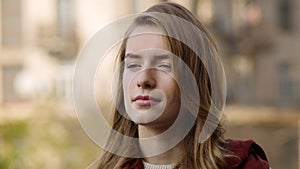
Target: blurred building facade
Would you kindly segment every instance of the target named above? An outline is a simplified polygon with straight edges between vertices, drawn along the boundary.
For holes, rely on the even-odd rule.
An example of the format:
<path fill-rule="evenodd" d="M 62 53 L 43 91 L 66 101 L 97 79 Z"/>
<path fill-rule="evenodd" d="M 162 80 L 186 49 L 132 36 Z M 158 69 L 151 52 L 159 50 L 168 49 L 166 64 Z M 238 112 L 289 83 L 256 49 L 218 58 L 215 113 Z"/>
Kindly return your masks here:
<path fill-rule="evenodd" d="M 133 13 L 142 11 L 151 5 L 161 1 L 160 0 L 142 1 L 137 0 L 117 1 L 93 0 L 88 1 L 74 0 L 46 0 L 39 2 L 32 0 L 0 0 L 1 10 L 0 31 L 1 38 L 0 47 L 1 51 L 0 70 L 0 103 L 25 100 L 31 97 L 37 97 L 53 93 L 59 97 L 70 98 L 70 87 L 73 65 L 79 50 L 90 37 L 102 27 L 116 19 Z M 174 0 L 190 9 L 199 16 L 202 21 L 213 31 L 219 45 L 226 72 L 228 87 L 228 102 L 250 105 L 297 106 L 300 99 L 299 75 L 300 71 L 300 58 L 297 54 L 298 46 L 300 39 L 300 23 L 298 18 L 300 6 L 300 2 L 296 0 L 277 0 L 272 3 L 267 1 L 249 0 L 204 0 L 200 1 L 196 0 L 184 1 Z"/>
<path fill-rule="evenodd" d="M 53 94 L 63 98 L 67 98 L 71 96 L 70 89 L 72 74 L 72 68 L 71 64 L 76 57 L 77 51 L 77 43 L 74 20 L 74 10 L 75 6 L 73 1 L 65 0 L 59 0 L 55 1 L 51 0 L 42 1 L 28 0 L 1 0 L 0 3 L 1 12 L 0 17 L 0 32 L 1 38 L 0 47 L 1 51 L 0 62 L 0 103 L 13 103 L 25 101 L 35 100 L 46 97 Z"/>
<path fill-rule="evenodd" d="M 228 96 L 229 102 L 251 105 L 263 105 L 285 107 L 291 107 L 289 106 L 299 107 L 300 97 L 300 75 L 300 57 L 298 56 L 300 37 L 299 10 L 300 6 L 300 2 L 296 0 L 277 0 L 271 3 L 269 1 L 247 0 L 229 0 L 219 1 L 215 0 L 214 5 L 215 9 L 213 25 L 217 30 L 218 38 L 220 38 L 222 51 L 221 53 L 224 57 L 229 90 Z"/>

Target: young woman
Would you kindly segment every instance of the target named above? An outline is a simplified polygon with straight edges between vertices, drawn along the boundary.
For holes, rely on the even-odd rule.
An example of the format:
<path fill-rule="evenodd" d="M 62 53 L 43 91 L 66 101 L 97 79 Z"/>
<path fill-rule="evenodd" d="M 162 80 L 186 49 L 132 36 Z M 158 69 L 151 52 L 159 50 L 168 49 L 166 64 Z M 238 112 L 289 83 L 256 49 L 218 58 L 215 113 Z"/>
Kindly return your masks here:
<path fill-rule="evenodd" d="M 224 139 L 222 127 L 220 121 L 225 99 L 223 70 L 218 58 L 216 44 L 207 30 L 192 13 L 180 5 L 172 3 L 162 3 L 153 6 L 136 18 L 129 28 L 122 43 L 118 57 L 120 65 L 118 94 L 112 127 L 118 134 L 111 132 L 107 145 L 110 150 L 103 153 L 98 169 L 169 169 L 173 168 L 188 169 L 269 169 L 266 156 L 261 148 L 252 141 L 241 141 Z M 127 138 L 134 138 L 129 141 Z"/>

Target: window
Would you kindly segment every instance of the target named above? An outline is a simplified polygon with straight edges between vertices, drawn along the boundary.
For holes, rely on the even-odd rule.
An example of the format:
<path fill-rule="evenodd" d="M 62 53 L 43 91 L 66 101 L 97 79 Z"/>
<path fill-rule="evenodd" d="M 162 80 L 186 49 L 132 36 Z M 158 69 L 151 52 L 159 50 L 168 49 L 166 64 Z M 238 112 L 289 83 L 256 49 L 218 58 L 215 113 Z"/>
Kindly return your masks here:
<path fill-rule="evenodd" d="M 292 0 L 279 0 L 278 7 L 278 12 L 279 16 L 278 17 L 279 25 L 282 30 L 287 31 L 291 29 L 292 27 Z"/>
<path fill-rule="evenodd" d="M 22 69 L 23 68 L 19 65 L 10 65 L 8 66 L 4 66 L 3 69 L 3 76 L 2 74 L 3 80 L 2 78 L 3 86 L 2 90 L 3 92 L 3 100 L 4 102 L 11 101 L 19 101 L 20 99 L 20 98 L 15 88 L 15 80 L 18 74 Z"/>
<path fill-rule="evenodd" d="M 59 34 L 62 38 L 67 39 L 72 39 L 74 34 L 74 20 L 73 16 L 74 12 L 73 5 L 73 0 L 58 0 L 57 7 L 58 24 Z"/>
<path fill-rule="evenodd" d="M 290 65 L 285 63 L 286 64 L 281 64 L 279 67 L 279 92 L 280 96 L 279 101 L 281 105 L 293 104 L 293 101 L 295 101 L 294 88 L 294 82 L 290 74 Z"/>
<path fill-rule="evenodd" d="M 21 0 L 1 0 L 1 13 L 2 19 L 1 28 L 2 26 L 1 33 L 2 37 L 1 41 L 3 46 L 17 46 L 21 45 L 22 41 L 22 31 L 21 4 Z"/>

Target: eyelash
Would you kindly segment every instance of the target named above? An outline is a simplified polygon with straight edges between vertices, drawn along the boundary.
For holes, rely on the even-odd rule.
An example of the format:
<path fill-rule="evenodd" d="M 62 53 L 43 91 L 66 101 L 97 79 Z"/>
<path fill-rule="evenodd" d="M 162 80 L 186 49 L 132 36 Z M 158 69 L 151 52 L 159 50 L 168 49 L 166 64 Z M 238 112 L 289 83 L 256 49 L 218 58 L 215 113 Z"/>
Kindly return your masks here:
<path fill-rule="evenodd" d="M 169 64 L 163 64 L 156 66 L 160 69 L 162 69 L 171 70 L 172 68 L 173 67 Z M 128 69 L 132 69 L 130 70 L 136 69 L 141 67 L 141 65 L 132 63 L 133 64 L 129 64 L 125 67 Z"/>
<path fill-rule="evenodd" d="M 141 65 L 136 64 L 128 64 L 126 67 L 126 68 L 131 69 L 137 68 L 142 66 L 139 66 Z"/>
<path fill-rule="evenodd" d="M 171 65 L 167 64 L 163 64 L 158 66 L 158 67 L 162 68 L 171 69 Z"/>

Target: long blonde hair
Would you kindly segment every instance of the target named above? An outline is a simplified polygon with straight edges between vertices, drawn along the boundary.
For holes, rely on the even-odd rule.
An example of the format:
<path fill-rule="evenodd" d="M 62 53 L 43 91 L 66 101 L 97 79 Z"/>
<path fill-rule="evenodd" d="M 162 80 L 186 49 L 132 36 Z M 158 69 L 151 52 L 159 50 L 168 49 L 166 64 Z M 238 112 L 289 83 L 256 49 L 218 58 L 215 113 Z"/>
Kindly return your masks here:
<path fill-rule="evenodd" d="M 188 46 L 179 40 L 170 36 L 166 37 L 169 48 L 172 53 L 180 58 L 190 69 L 195 77 L 199 92 L 201 102 L 199 104 L 198 112 L 195 123 L 183 140 L 185 151 L 179 167 L 182 169 L 214 169 L 227 168 L 225 157 L 227 156 L 226 143 L 223 137 L 223 130 L 220 123 L 218 123 L 216 128 L 210 137 L 203 143 L 199 143 L 199 137 L 212 105 L 217 103 L 212 103 L 212 88 L 210 78 L 219 78 L 217 77 L 210 77 L 207 69 L 214 67 L 213 63 L 208 62 L 212 58 L 217 57 L 217 47 L 212 37 L 207 30 L 195 16 L 184 7 L 174 3 L 161 3 L 151 7 L 140 16 L 136 18 L 134 22 L 129 28 L 121 45 L 118 56 L 118 62 L 120 63 L 124 60 L 126 45 L 126 41 L 133 29 L 139 26 L 148 25 L 159 27 L 164 29 L 165 33 L 170 34 L 175 33 L 183 35 L 180 37 L 188 38 L 187 40 L 192 41 L 195 46 Z M 118 87 L 118 91 L 117 108 L 113 111 L 114 115 L 112 124 L 112 128 L 121 134 L 135 138 L 138 138 L 138 126 L 134 122 L 130 121 L 127 114 L 122 115 L 118 112 L 122 111 L 125 112 L 124 99 L 122 89 L 122 83 L 120 83 Z M 124 157 L 105 151 L 101 158 L 101 160 L 98 169 L 109 168 L 115 168 L 120 169 L 126 164 L 130 163 L 133 167 L 140 159 Z M 149 14 L 154 12 L 173 15 L 183 19 L 195 25 L 202 33 L 198 34 L 188 30 L 184 30 L 183 25 L 179 25 L 175 21 L 171 20 L 172 23 L 167 22 L 160 18 Z M 109 147 L 119 147 L 122 143 L 122 138 L 112 134 L 109 139 L 107 145 Z M 188 97 L 192 91 L 189 91 L 188 86 L 184 92 L 184 97 Z M 196 54 L 192 48 L 197 48 L 201 54 L 201 58 Z M 120 76 L 120 82 L 122 82 L 122 69 L 121 67 Z M 208 67 L 205 67 L 203 62 L 207 63 Z M 222 89 L 216 89 L 220 93 Z M 189 35 L 184 33 L 189 31 Z M 138 152 L 138 149 L 132 150 Z"/>

